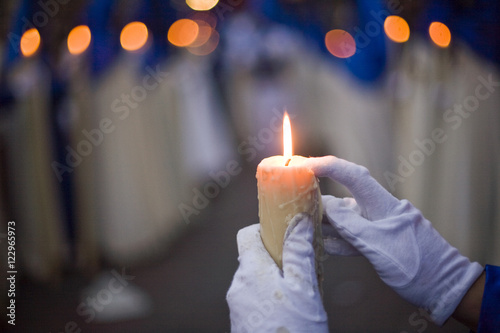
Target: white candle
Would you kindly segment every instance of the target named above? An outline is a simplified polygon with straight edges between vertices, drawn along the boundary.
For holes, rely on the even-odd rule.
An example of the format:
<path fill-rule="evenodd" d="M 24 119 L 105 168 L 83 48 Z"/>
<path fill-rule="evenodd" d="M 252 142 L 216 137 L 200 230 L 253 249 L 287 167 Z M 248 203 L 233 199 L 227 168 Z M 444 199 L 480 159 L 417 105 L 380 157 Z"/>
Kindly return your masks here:
<path fill-rule="evenodd" d="M 284 126 L 284 155 L 271 157 L 263 159 L 257 168 L 257 176 L 259 207 L 259 216 L 261 228 L 261 237 L 265 247 L 278 266 L 282 269 L 282 251 L 285 232 L 291 219 L 299 213 L 305 213 L 311 215 L 315 228 L 315 242 L 316 256 L 321 255 L 322 247 L 321 229 L 320 225 L 322 212 L 321 201 L 321 196 L 317 179 L 312 171 L 303 164 L 308 160 L 302 156 L 292 156 L 291 131 L 288 117 L 285 113 Z"/>

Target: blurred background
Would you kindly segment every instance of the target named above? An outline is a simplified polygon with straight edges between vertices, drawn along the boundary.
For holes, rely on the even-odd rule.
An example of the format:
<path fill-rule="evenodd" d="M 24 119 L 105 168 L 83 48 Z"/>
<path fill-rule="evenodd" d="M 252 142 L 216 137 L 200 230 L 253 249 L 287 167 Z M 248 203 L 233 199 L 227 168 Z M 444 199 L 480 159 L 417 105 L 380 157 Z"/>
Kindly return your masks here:
<path fill-rule="evenodd" d="M 46 0 L 34 1 L 8 0 L 0 2 L 0 217 L 1 271 L 7 273 L 7 221 L 15 221 L 15 305 L 15 327 L 7 323 L 9 282 L 0 278 L 1 331 L 26 332 L 229 332 L 229 310 L 224 299 L 237 265 L 236 233 L 240 228 L 258 222 L 255 168 L 262 158 L 282 154 L 281 123 L 284 110 L 291 113 L 295 154 L 307 156 L 334 155 L 367 166 L 375 178 L 395 196 L 411 200 L 449 242 L 468 257 L 483 264 L 500 264 L 500 38 L 500 3 L 493 0 L 420 1 L 402 0 Z M 442 329 L 432 324 L 425 312 L 406 303 L 380 281 L 366 259 L 332 257 L 325 261 L 324 302 L 332 332 L 469 332 L 452 318 Z M 322 192 L 344 197 L 350 194 L 327 179 L 321 182 Z"/>

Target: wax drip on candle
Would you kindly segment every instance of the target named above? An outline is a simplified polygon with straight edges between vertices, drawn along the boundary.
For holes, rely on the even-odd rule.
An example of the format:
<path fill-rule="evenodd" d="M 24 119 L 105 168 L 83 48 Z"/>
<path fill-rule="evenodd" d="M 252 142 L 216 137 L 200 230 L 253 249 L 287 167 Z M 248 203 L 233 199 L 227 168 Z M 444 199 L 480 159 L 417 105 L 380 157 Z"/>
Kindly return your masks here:
<path fill-rule="evenodd" d="M 283 138 L 284 154 L 285 166 L 288 166 L 291 160 L 291 158 L 293 154 L 292 148 L 292 144 L 291 125 L 290 120 L 287 112 L 286 111 L 284 115 L 283 126 Z"/>

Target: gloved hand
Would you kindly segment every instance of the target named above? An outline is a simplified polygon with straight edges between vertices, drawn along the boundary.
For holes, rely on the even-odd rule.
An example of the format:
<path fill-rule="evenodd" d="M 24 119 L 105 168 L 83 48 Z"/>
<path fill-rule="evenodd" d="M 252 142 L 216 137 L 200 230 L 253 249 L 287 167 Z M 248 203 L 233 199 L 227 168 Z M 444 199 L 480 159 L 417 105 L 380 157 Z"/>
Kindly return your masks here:
<path fill-rule="evenodd" d="M 310 217 L 305 214 L 299 214 L 292 219 L 285 235 L 283 254 L 283 271 L 281 271 L 265 249 L 260 236 L 260 225 L 256 224 L 242 229 L 237 233 L 237 238 L 239 257 L 239 267 L 236 272 L 226 297 L 230 309 L 231 329 L 232 333 L 241 332 L 328 332 L 327 319 L 319 291 L 315 268 L 315 253 L 312 245 L 314 228 Z"/>
<path fill-rule="evenodd" d="M 477 263 L 472 263 L 462 255 L 443 238 L 411 203 L 406 200 L 398 200 L 373 179 L 366 168 L 332 156 L 310 158 L 308 164 L 318 177 L 326 176 L 344 185 L 354 197 L 341 199 L 330 196 L 323 196 L 324 215 L 342 238 L 327 237 L 324 242 L 326 252 L 333 254 L 353 255 L 358 251 L 369 260 L 382 280 L 406 300 L 429 311 L 434 322 L 441 326 L 453 312 L 467 291 L 483 271 L 483 267 Z"/>

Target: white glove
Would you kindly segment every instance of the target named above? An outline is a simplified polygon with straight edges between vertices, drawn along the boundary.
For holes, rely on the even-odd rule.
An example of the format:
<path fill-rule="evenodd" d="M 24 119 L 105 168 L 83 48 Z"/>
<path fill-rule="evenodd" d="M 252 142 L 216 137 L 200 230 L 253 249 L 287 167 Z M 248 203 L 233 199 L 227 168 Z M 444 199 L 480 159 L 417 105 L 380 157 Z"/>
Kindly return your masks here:
<path fill-rule="evenodd" d="M 332 156 L 317 158 L 310 158 L 308 164 L 318 177 L 326 176 L 344 185 L 354 197 L 341 199 L 330 196 L 323 196 L 324 213 L 342 238 L 325 238 L 325 251 L 335 254 L 354 254 L 356 249 L 371 262 L 381 279 L 406 300 L 429 311 L 434 322 L 441 326 L 454 311 L 467 291 L 483 271 L 483 267 L 477 263 L 472 263 L 462 255 L 443 238 L 411 203 L 406 200 L 398 200 L 373 179 L 366 168 Z"/>
<path fill-rule="evenodd" d="M 314 228 L 310 217 L 305 214 L 299 214 L 292 219 L 285 235 L 283 254 L 283 271 L 281 271 L 265 249 L 260 236 L 260 225 L 256 224 L 242 229 L 237 234 L 239 268 L 236 272 L 226 297 L 230 310 L 231 332 L 328 332 L 327 316 L 322 303 L 315 270 L 315 253 L 312 245 Z"/>

